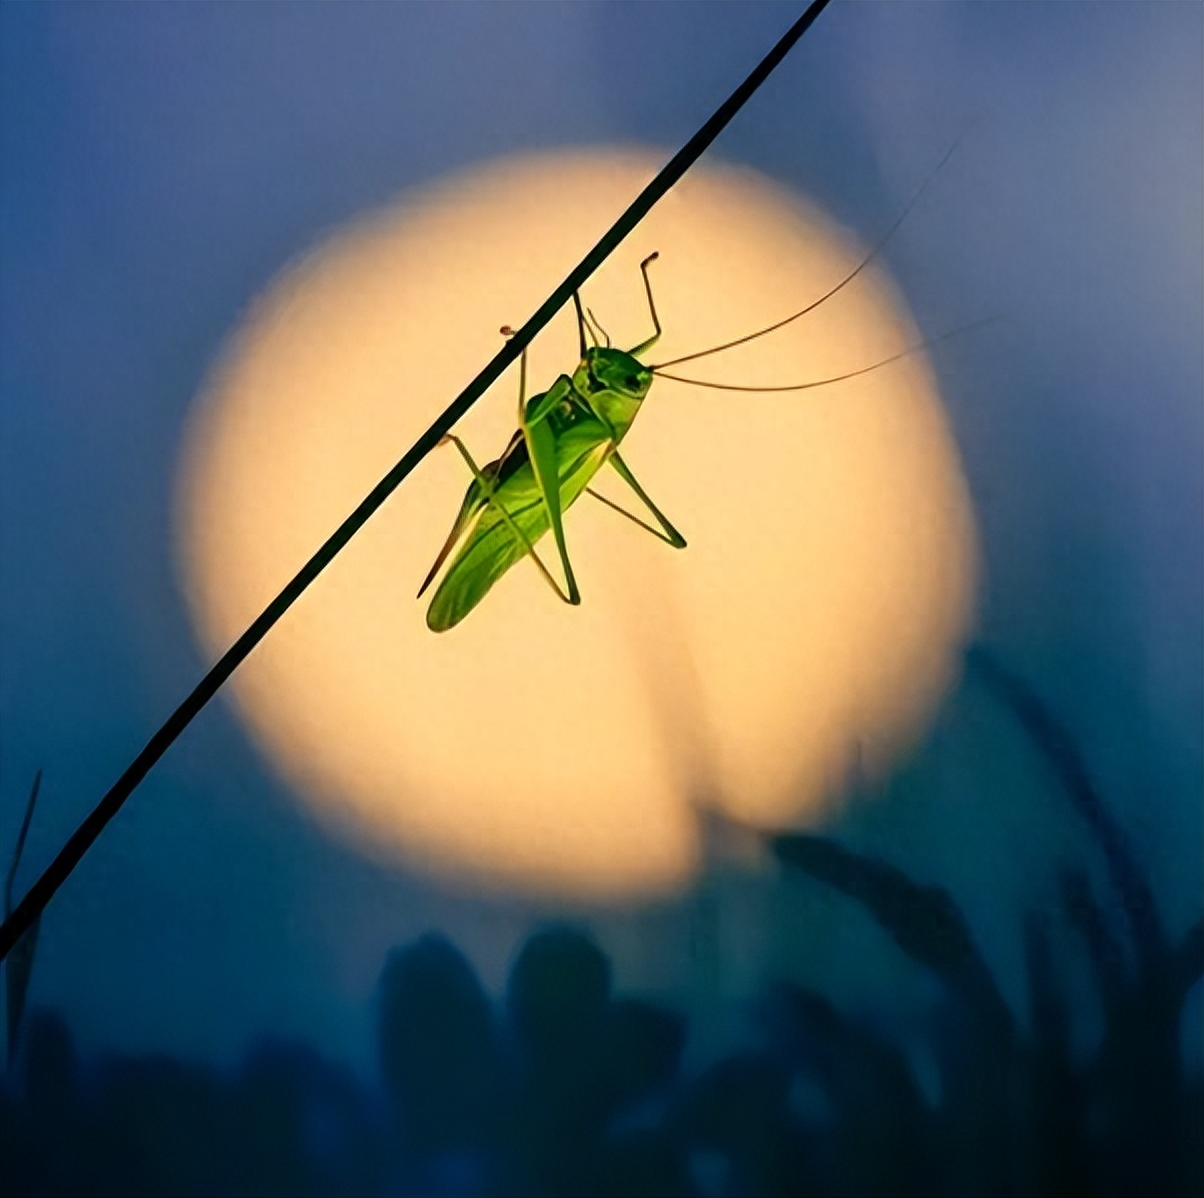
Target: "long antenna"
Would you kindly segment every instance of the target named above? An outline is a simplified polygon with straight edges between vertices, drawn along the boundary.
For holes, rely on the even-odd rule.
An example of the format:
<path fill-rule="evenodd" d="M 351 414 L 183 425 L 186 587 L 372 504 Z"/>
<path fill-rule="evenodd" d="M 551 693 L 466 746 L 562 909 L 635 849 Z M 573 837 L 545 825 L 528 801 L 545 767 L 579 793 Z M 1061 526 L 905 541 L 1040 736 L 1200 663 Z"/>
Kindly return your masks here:
<path fill-rule="evenodd" d="M 730 391 L 753 392 L 782 392 L 806 390 L 845 381 L 872 372 L 923 350 L 950 338 L 994 322 L 999 317 L 986 317 L 912 345 L 872 364 L 837 376 L 790 385 L 756 386 L 745 386 L 692 379 L 655 370 L 657 377 L 706 388 Z"/>
<path fill-rule="evenodd" d="M 264 637 L 375 512 L 453 427 L 664 195 L 699 158 L 812 25 L 831 0 L 814 0 L 742 83 L 660 171 L 542 305 L 419 438 L 214 665 L 153 736 L 74 833 L 0 928 L 0 959 L 5 958 L 22 933 L 34 921 L 144 777 Z"/>
<path fill-rule="evenodd" d="M 964 128 L 937 164 L 928 174 L 908 201 L 900 214 L 862 261 L 844 278 L 823 295 L 795 313 L 769 326 L 726 343 L 686 355 L 649 367 L 653 371 L 722 352 L 774 332 L 814 310 L 856 279 L 882 251 L 910 213 L 929 185 L 958 147 L 966 132 Z"/>

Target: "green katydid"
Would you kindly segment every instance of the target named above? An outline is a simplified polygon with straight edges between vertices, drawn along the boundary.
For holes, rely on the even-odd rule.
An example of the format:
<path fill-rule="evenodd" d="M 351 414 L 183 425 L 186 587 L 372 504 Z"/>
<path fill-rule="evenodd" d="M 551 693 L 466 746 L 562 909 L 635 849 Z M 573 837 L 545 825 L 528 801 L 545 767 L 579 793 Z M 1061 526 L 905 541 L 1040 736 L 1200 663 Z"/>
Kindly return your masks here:
<path fill-rule="evenodd" d="M 499 458 L 480 468 L 461 439 L 452 433 L 443 440 L 457 449 L 474 476 L 449 535 L 417 594 L 423 595 L 453 550 L 460 546 L 430 604 L 426 620 L 432 631 L 445 631 L 461 621 L 511 567 L 527 555 L 559 598 L 570 604 L 580 604 L 580 593 L 568 554 L 562 515 L 582 494 L 588 494 L 675 548 L 685 548 L 686 540 L 648 496 L 618 451 L 657 375 L 704 386 L 746 391 L 789 391 L 821 386 L 872 371 L 920 348 L 914 346 L 873 365 L 832 378 L 781 387 L 737 387 L 663 374 L 663 367 L 726 349 L 782 327 L 786 320 L 730 343 L 654 366 L 638 360 L 662 334 L 646 270 L 655 253 L 640 263 L 654 328 L 654 335 L 627 352 L 598 342 L 575 294 L 582 357 L 572 376 L 562 374 L 546 392 L 525 399 L 527 350 L 520 359 L 519 427 Z M 589 484 L 608 463 L 630 488 L 655 522 L 655 526 L 594 490 Z M 534 546 L 551 527 L 566 585 L 562 587 L 541 559 Z"/>
<path fill-rule="evenodd" d="M 480 468 L 460 437 L 448 433 L 443 443 L 454 445 L 474 476 L 451 530 L 417 595 L 423 595 L 453 551 L 457 550 L 428 608 L 427 627 L 443 632 L 461 621 L 512 566 L 527 556 L 561 600 L 579 605 L 580 594 L 567 550 L 563 514 L 583 493 L 591 496 L 677 549 L 687 543 L 643 489 L 618 451 L 638 413 L 655 376 L 721 390 L 782 392 L 819 387 L 868 373 L 924 347 L 915 345 L 874 364 L 831 378 L 785 386 L 743 387 L 685 378 L 665 372 L 665 367 L 715 354 L 764 336 L 809 313 L 854 280 L 878 255 L 952 151 L 948 151 L 880 241 L 843 280 L 801 310 L 772 325 L 729 342 L 651 366 L 639 360 L 659 339 L 661 331 L 647 268 L 658 255 L 653 252 L 640 265 L 654 333 L 627 352 L 611 346 L 609 338 L 574 293 L 581 358 L 572 375 L 560 375 L 547 391 L 526 400 L 527 350 L 521 354 L 517 429 L 500 457 Z M 595 491 L 589 483 L 608 464 L 637 496 L 655 523 L 651 523 Z M 566 585 L 556 581 L 534 547 L 551 528 Z M 600 344 L 594 327 L 601 331 L 606 343 Z"/>

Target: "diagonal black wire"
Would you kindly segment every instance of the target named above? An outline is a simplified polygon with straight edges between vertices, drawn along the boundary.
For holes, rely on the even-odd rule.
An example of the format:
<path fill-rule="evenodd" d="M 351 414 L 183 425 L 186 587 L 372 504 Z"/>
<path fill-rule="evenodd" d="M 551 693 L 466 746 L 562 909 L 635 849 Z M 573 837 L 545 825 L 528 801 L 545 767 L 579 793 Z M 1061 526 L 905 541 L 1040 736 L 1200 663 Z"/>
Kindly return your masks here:
<path fill-rule="evenodd" d="M 24 930 L 34 921 L 142 779 L 254 648 L 398 486 L 491 385 L 714 140 L 813 23 L 830 0 L 814 0 L 737 89 L 655 177 L 552 294 L 412 446 L 210 670 L 150 740 L 77 829 L 0 929 L 0 960 L 5 958 Z"/>

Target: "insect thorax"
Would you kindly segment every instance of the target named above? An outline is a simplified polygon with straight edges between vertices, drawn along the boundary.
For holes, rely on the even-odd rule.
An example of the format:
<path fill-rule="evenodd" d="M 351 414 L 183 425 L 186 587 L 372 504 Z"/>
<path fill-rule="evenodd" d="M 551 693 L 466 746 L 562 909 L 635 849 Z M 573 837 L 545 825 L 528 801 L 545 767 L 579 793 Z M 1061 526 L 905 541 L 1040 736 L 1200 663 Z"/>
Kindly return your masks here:
<path fill-rule="evenodd" d="M 573 387 L 586 401 L 600 419 L 621 437 L 633 421 L 652 382 L 652 372 L 629 353 L 609 347 L 592 347 L 587 350 L 572 379 Z"/>

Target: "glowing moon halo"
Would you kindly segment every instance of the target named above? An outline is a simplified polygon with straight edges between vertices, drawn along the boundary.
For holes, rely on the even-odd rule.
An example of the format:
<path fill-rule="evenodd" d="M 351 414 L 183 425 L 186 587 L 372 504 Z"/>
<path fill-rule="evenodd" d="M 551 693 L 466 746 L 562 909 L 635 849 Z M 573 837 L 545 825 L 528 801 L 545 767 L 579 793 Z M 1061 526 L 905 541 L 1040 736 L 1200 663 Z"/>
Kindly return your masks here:
<path fill-rule="evenodd" d="M 623 451 L 642 483 L 691 543 L 677 553 L 585 497 L 565 521 L 584 604 L 571 609 L 557 601 L 528 562 L 513 569 L 460 627 L 436 637 L 413 596 L 449 528 L 469 479 L 452 450 L 434 453 L 359 534 L 232 678 L 234 697 L 255 738 L 321 817 L 368 850 L 431 870 L 531 891 L 603 898 L 668 890 L 684 882 L 698 862 L 688 774 L 703 772 L 719 801 L 742 820 L 782 823 L 816 817 L 855 744 L 880 763 L 909 743 L 940 696 L 971 614 L 975 548 L 964 484 L 926 362 L 919 355 L 830 388 L 779 395 L 721 393 L 657 380 Z M 249 312 L 201 394 L 186 445 L 178 528 L 187 593 L 204 643 L 216 654 L 230 643 L 498 347 L 500 324 L 521 324 L 657 169 L 659 157 L 631 150 L 529 155 L 473 169 L 342 232 L 282 275 Z M 651 332 L 637 262 L 657 248 L 653 282 L 665 337 L 646 357 L 655 363 L 732 339 L 794 312 L 848 274 L 861 252 L 818 212 L 751 171 L 695 167 L 588 283 L 584 298 L 621 347 Z M 757 386 L 829 377 L 878 361 L 918 338 L 889 283 L 874 269 L 805 318 L 748 346 L 677 368 L 684 374 Z M 459 428 L 481 463 L 496 456 L 515 426 L 516 370 L 480 401 Z M 572 310 L 560 314 L 531 348 L 530 387 L 540 391 L 577 360 Z"/>

